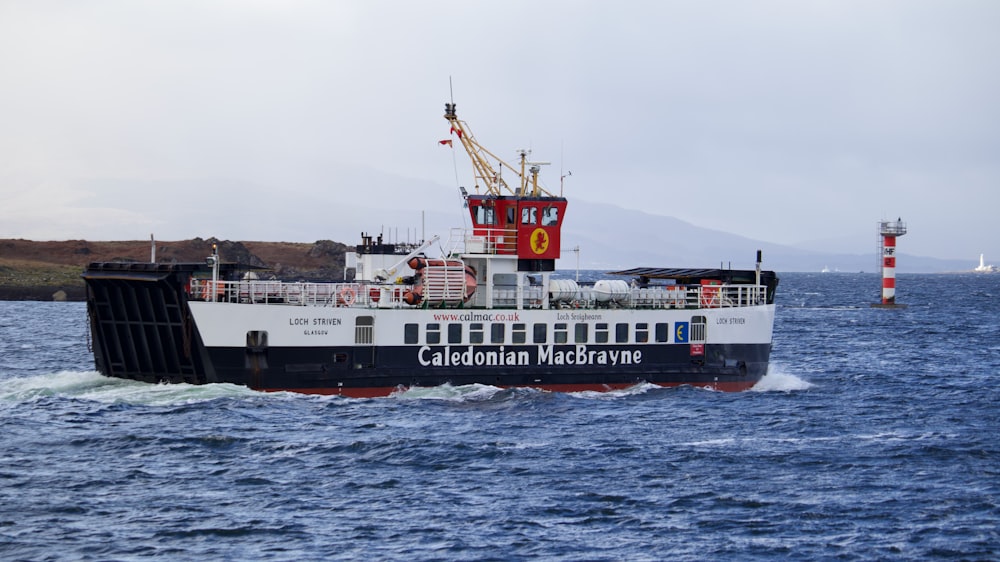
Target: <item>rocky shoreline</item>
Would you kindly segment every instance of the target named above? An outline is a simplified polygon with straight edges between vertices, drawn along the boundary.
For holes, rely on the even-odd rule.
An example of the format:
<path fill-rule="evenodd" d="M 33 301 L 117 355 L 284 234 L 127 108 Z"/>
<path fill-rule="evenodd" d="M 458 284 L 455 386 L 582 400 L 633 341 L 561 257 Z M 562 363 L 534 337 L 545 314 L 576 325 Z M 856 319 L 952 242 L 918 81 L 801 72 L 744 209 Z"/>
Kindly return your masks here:
<path fill-rule="evenodd" d="M 85 288 L 81 282 L 81 286 L 0 286 L 0 301 L 84 301 L 86 297 Z"/>
<path fill-rule="evenodd" d="M 90 262 L 134 262 L 149 261 L 151 254 L 151 241 L 96 242 L 81 240 L 55 241 L 34 241 L 19 239 L 0 239 L 0 300 L 17 301 L 85 301 L 86 287 L 81 275 Z M 202 262 L 216 247 L 222 261 L 266 268 L 269 274 L 280 280 L 322 281 L 340 279 L 344 276 L 344 256 L 349 247 L 326 239 L 312 243 L 264 242 L 240 242 L 197 238 L 189 240 L 156 242 L 156 261 L 164 263 Z"/>

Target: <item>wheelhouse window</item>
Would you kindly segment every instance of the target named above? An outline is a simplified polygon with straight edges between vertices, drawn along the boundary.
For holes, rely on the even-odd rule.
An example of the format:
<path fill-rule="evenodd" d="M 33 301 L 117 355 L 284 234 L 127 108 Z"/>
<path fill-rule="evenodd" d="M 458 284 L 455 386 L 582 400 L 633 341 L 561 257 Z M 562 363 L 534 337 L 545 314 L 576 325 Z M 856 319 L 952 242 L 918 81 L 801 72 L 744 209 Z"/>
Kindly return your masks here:
<path fill-rule="evenodd" d="M 558 207 L 545 207 L 542 212 L 542 226 L 555 226 L 558 222 Z"/>
<path fill-rule="evenodd" d="M 521 209 L 521 224 L 529 224 L 533 225 L 538 223 L 537 215 L 538 209 L 535 207 L 525 207 Z"/>
<path fill-rule="evenodd" d="M 482 225 L 493 225 L 497 224 L 495 208 L 491 206 L 479 205 L 474 208 L 476 223 Z"/>

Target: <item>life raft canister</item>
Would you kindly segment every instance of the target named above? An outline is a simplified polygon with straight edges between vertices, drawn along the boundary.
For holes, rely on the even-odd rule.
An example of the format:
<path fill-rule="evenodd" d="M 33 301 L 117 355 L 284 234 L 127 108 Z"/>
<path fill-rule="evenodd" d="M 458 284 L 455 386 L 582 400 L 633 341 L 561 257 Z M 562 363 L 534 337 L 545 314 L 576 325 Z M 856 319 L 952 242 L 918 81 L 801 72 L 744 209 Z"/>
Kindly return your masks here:
<path fill-rule="evenodd" d="M 717 308 L 721 306 L 721 281 L 715 280 L 701 280 L 701 291 L 700 306 L 703 308 Z"/>

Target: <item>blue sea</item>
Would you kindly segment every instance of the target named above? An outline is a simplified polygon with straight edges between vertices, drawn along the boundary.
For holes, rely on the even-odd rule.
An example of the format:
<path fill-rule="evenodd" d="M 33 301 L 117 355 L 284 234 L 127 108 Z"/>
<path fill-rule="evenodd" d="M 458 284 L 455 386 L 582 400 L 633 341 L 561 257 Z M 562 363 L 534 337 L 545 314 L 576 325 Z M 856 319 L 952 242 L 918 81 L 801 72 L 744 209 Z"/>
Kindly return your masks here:
<path fill-rule="evenodd" d="M 1000 275 L 899 275 L 900 310 L 872 309 L 881 283 L 875 274 L 782 274 L 770 372 L 753 390 L 741 393 L 639 386 L 622 392 L 561 394 L 480 386 L 421 389 L 378 400 L 260 393 L 232 385 L 154 385 L 104 378 L 93 371 L 83 303 L 0 302 L 0 560 L 527 560 L 1000 560 Z"/>

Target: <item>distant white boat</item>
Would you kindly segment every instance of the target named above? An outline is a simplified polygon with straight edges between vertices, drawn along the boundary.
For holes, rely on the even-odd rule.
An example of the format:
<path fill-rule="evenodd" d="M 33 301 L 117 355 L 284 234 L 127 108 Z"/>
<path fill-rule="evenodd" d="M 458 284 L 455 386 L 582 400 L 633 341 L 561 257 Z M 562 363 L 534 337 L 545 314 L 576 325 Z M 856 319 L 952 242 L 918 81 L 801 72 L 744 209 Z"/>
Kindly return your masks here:
<path fill-rule="evenodd" d="M 827 273 L 831 272 L 830 268 L 828 266 L 824 266 L 824 267 L 821 271 L 821 273 Z"/>
<path fill-rule="evenodd" d="M 993 273 L 998 272 L 998 267 L 991 265 L 985 265 L 984 260 L 984 254 L 981 254 L 979 264 L 977 267 L 973 269 L 974 272 L 987 273 Z"/>

